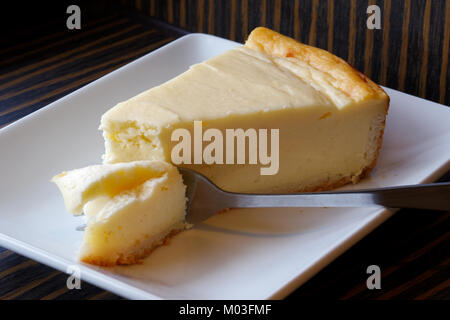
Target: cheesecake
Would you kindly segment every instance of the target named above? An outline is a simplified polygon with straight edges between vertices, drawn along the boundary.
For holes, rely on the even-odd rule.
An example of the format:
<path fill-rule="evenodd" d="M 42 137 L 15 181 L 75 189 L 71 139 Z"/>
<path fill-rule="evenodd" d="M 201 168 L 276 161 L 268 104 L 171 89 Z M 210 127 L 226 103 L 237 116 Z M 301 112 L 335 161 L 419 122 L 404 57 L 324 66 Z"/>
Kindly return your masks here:
<path fill-rule="evenodd" d="M 83 243 L 80 249 L 79 256 L 81 261 L 102 266 L 112 266 L 118 264 L 132 264 L 138 262 L 158 246 L 164 243 L 172 236 L 189 225 L 185 223 L 186 205 L 185 188 L 181 176 L 175 167 L 165 161 L 136 161 L 123 163 L 94 165 L 61 173 L 51 179 L 58 187 L 63 196 L 66 210 L 75 215 L 85 215 L 86 221 Z"/>
<path fill-rule="evenodd" d="M 254 129 L 273 129 L 279 131 L 279 167 L 274 175 L 261 175 L 260 166 L 246 164 L 230 165 L 187 162 L 180 165 L 193 169 L 205 175 L 220 187 L 228 191 L 251 193 L 275 193 L 300 192 L 332 189 L 348 183 L 355 183 L 369 174 L 376 162 L 381 145 L 389 101 L 387 94 L 377 85 L 341 59 L 326 51 L 303 44 L 265 28 L 257 28 L 250 35 L 245 45 L 228 51 L 216 57 L 190 67 L 188 71 L 171 80 L 116 105 L 102 116 L 100 128 L 103 132 L 105 143 L 104 164 L 153 159 L 172 162 L 171 151 L 175 145 L 172 136 L 173 131 L 182 128 L 194 135 L 194 123 L 200 121 L 204 130 L 213 128 L 225 133 L 229 128 Z"/>

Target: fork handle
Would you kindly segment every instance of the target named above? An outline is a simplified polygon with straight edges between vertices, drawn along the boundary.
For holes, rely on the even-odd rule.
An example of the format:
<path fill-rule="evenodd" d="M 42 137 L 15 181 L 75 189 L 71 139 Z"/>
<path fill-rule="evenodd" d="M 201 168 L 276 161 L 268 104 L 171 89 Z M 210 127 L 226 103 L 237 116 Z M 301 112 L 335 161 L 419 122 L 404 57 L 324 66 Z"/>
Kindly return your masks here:
<path fill-rule="evenodd" d="M 394 208 L 411 208 L 437 210 L 442 210 L 446 211 L 450 210 L 450 182 L 439 183 L 382 188 L 353 191 L 329 192 L 304 193 L 294 194 L 277 194 L 273 195 L 261 194 L 243 194 L 226 192 L 227 204 L 229 208 L 283 207 L 356 207 L 379 206 Z"/>

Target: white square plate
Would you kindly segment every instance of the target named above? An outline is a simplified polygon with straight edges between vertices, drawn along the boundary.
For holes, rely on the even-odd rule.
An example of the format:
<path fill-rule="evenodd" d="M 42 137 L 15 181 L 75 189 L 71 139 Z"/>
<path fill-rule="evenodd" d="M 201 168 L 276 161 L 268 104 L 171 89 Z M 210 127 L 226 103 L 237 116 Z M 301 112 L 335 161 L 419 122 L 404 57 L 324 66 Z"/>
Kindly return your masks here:
<path fill-rule="evenodd" d="M 98 128 L 101 115 L 112 106 L 185 71 L 191 65 L 212 57 L 238 45 L 230 41 L 202 34 L 192 34 L 179 39 L 121 68 L 40 110 L 0 130 L 0 245 L 65 272 L 70 265 L 80 265 L 82 279 L 124 297 L 135 299 L 252 299 L 283 298 L 307 280 L 393 214 L 385 209 L 348 209 L 344 208 L 236 210 L 213 218 L 175 237 L 170 245 L 159 248 L 141 265 L 110 268 L 103 268 L 77 263 L 76 251 L 82 241 L 82 232 L 74 231 L 80 220 L 66 213 L 58 189 L 48 181 L 55 174 L 65 170 L 100 163 L 103 151 L 103 141 Z M 370 178 L 351 188 L 364 188 L 421 183 L 435 180 L 449 168 L 450 150 L 450 108 L 388 89 L 391 101 L 384 143 L 378 165 Z"/>

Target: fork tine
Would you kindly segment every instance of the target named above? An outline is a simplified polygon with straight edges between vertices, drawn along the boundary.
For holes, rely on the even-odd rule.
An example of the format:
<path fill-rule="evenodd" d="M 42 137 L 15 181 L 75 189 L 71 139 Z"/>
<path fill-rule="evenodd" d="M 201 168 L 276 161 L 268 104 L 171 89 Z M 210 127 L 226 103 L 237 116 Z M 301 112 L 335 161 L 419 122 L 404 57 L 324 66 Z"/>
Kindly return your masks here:
<path fill-rule="evenodd" d="M 87 225 L 85 224 L 81 225 L 76 227 L 76 231 L 84 231 Z"/>

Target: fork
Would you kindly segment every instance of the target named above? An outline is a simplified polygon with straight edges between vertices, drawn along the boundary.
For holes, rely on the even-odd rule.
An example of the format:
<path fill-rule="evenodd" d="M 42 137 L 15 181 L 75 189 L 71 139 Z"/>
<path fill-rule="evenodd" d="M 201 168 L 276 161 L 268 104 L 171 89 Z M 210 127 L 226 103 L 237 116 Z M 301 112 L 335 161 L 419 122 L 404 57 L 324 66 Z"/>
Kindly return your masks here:
<path fill-rule="evenodd" d="M 367 189 L 361 190 L 330 192 L 298 193 L 294 194 L 248 194 L 229 192 L 221 189 L 205 176 L 195 171 L 182 167 L 178 167 L 186 187 L 187 206 L 186 222 L 193 224 L 199 223 L 224 210 L 232 208 L 286 207 L 364 207 L 379 206 L 391 208 L 411 208 L 450 211 L 450 182 Z M 80 231 L 84 231 L 85 225 L 75 228 Z"/>
<path fill-rule="evenodd" d="M 210 180 L 201 174 L 190 169 L 178 167 L 186 186 L 187 206 L 186 222 L 194 224 L 204 221 L 218 212 L 231 208 L 287 207 L 360 207 L 381 206 L 391 208 L 411 208 L 449 211 L 450 207 L 450 182 L 414 185 L 347 191 L 286 194 L 244 194 L 224 191 L 218 187 Z"/>

